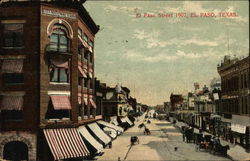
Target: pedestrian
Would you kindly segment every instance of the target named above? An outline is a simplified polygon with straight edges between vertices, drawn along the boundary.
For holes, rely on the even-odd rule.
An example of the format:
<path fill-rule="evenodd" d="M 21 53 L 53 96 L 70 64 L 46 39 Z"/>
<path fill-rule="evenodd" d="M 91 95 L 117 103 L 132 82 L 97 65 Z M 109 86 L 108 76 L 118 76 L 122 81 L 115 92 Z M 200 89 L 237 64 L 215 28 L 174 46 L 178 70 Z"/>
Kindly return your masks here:
<path fill-rule="evenodd" d="M 121 161 L 120 157 L 118 157 L 118 161 Z"/>
<path fill-rule="evenodd" d="M 182 126 L 182 132 L 183 140 L 185 143 L 185 126 Z"/>

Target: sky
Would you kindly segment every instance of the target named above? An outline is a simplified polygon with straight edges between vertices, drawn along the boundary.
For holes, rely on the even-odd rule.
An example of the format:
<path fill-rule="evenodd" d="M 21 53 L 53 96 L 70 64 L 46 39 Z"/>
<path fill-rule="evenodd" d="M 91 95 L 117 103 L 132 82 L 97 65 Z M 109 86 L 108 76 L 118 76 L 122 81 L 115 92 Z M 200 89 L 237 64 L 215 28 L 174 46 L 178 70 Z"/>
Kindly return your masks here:
<path fill-rule="evenodd" d="M 217 63 L 218 65 L 226 54 L 240 58 L 248 56 L 249 52 L 249 16 L 248 1 L 188 1 L 85 1 L 84 6 L 87 10 L 97 25 L 100 25 L 100 29 L 95 38 L 95 76 L 104 83 L 113 88 L 118 83 L 131 89 L 131 96 L 136 98 L 138 102 L 150 105 L 156 105 L 168 101 L 171 93 L 176 93 L 183 94 L 194 90 L 193 83 L 198 81 L 201 86 L 205 85 L 209 86 L 212 79 L 219 76 L 217 72 Z M 210 15 L 205 13 L 213 13 L 215 17 L 204 17 Z M 187 17 L 175 17 L 184 15 L 179 13 L 185 13 Z M 198 17 L 191 17 L 191 13 L 195 13 Z M 166 17 L 160 17 L 159 14 L 164 14 Z M 226 13 L 233 13 L 221 15 L 221 12 Z"/>

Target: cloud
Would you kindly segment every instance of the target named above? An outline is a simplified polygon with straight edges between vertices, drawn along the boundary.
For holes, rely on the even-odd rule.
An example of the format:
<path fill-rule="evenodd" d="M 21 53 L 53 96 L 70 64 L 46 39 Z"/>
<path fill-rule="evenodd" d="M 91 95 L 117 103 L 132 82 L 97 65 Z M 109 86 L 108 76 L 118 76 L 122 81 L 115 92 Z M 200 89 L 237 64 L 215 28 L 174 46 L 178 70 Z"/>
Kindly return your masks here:
<path fill-rule="evenodd" d="M 215 41 L 204 40 L 193 38 L 186 40 L 183 42 L 181 43 L 184 45 L 194 44 L 200 46 L 211 46 L 209 47 L 214 46 L 218 46 L 218 43 Z"/>
<path fill-rule="evenodd" d="M 173 55 L 162 54 L 158 54 L 151 56 L 146 55 L 148 54 L 144 54 L 140 52 L 132 51 L 134 50 L 130 50 L 125 53 L 125 58 L 130 60 L 133 61 L 142 61 L 151 63 L 155 62 L 166 61 L 174 60 L 178 58 L 177 56 Z"/>
<path fill-rule="evenodd" d="M 195 37 L 186 40 L 176 39 L 178 38 L 173 38 L 169 40 L 164 40 L 164 41 L 159 39 L 160 32 L 159 31 L 147 32 L 144 30 L 138 30 L 138 29 L 134 31 L 133 39 L 134 38 L 145 42 L 147 48 L 151 48 L 158 47 L 163 48 L 169 45 L 175 45 L 179 47 L 182 46 L 189 45 L 206 46 L 213 47 L 218 46 L 218 41 L 219 43 L 221 39 L 218 40 L 218 38 L 213 40 L 206 40 L 198 39 Z"/>
<path fill-rule="evenodd" d="M 122 7 L 113 5 L 109 5 L 107 6 L 103 9 L 107 12 L 114 12 L 129 13 L 134 12 L 135 14 L 138 10 L 142 10 L 144 8 L 140 7 L 134 7 L 120 6 Z"/>
<path fill-rule="evenodd" d="M 124 57 L 129 60 L 133 61 L 137 61 L 137 62 L 141 61 L 150 63 L 161 62 L 167 62 L 179 59 L 183 59 L 184 58 L 189 59 L 193 59 L 206 58 L 212 55 L 214 55 L 214 51 L 212 51 L 209 49 L 210 50 L 197 54 L 199 53 L 185 53 L 184 51 L 178 50 L 177 51 L 174 55 L 171 55 L 166 52 L 158 54 L 153 55 L 147 55 L 145 52 L 144 54 L 140 52 L 131 50 L 125 52 Z"/>

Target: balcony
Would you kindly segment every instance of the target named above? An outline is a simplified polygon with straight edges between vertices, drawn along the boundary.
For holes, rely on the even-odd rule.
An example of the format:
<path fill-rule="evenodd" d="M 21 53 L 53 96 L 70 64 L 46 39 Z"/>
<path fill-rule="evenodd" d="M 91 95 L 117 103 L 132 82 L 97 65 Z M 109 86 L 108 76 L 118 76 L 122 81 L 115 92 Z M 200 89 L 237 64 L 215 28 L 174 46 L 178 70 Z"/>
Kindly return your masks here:
<path fill-rule="evenodd" d="M 65 45 L 55 44 L 56 43 L 51 43 L 47 45 L 46 48 L 46 54 L 48 57 L 49 58 L 59 58 L 57 57 L 62 58 L 63 56 L 63 58 L 67 57 L 65 58 L 70 58 L 72 55 L 72 51 L 71 53 L 70 48 Z"/>

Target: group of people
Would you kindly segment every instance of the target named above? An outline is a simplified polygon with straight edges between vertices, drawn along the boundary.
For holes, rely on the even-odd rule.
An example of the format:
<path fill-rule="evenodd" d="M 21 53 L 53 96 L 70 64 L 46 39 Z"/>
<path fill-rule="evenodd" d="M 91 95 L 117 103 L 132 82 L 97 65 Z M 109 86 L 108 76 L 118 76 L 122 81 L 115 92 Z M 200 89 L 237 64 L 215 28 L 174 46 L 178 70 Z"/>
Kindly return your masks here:
<path fill-rule="evenodd" d="M 182 129 L 183 141 L 189 143 L 192 139 L 193 141 L 194 129 L 194 128 L 190 126 L 182 126 Z"/>

